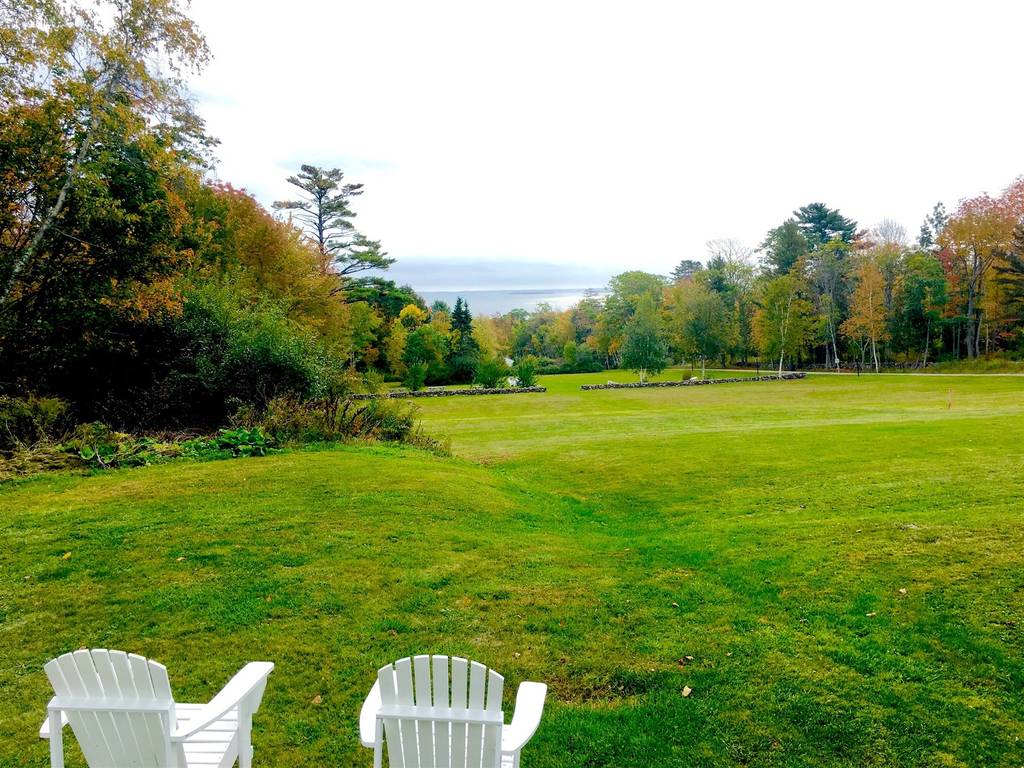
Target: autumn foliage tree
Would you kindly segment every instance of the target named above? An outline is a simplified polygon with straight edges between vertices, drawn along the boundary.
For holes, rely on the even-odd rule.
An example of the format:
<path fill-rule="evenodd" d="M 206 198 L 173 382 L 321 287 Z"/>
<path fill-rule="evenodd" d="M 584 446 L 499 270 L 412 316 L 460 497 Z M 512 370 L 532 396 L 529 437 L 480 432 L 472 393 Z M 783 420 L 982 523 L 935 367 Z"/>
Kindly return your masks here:
<path fill-rule="evenodd" d="M 869 253 L 860 257 L 854 269 L 854 288 L 850 301 L 850 315 L 842 324 L 843 334 L 861 345 L 862 350 L 870 349 L 875 370 L 880 371 L 880 363 L 878 349 L 878 345 L 889 338 L 884 293 L 884 282 L 882 273 L 873 254 Z"/>
<path fill-rule="evenodd" d="M 7 194 L 15 199 L 1 239 L 5 247 L 0 270 L 0 308 L 34 289 L 24 274 L 53 253 L 55 239 L 67 238 L 66 211 L 106 194 L 116 200 L 121 190 L 110 184 L 99 165 L 110 162 L 111 143 L 127 151 L 176 154 L 179 159 L 196 161 L 210 142 L 190 104 L 180 74 L 198 71 L 210 56 L 203 36 L 182 10 L 179 0 L 153 0 L 143 3 L 112 2 L 105 5 L 105 12 L 37 0 L 22 5 L 2 4 L 0 11 L 5 38 L 32 41 L 6 58 L 0 83 L 4 89 L 2 103 L 17 105 L 5 114 L 5 122 L 28 121 L 35 128 L 8 146 L 14 151 L 7 164 L 7 182 L 17 181 Z M 38 166 L 28 164 L 22 152 L 37 153 Z"/>
<path fill-rule="evenodd" d="M 762 354 L 769 359 L 778 358 L 778 371 L 781 376 L 786 356 L 795 358 L 805 350 L 813 328 L 812 313 L 814 308 L 803 296 L 805 285 L 799 274 L 786 274 L 763 283 L 757 302 L 753 325 L 755 340 Z"/>
<path fill-rule="evenodd" d="M 940 254 L 959 301 L 964 323 L 964 340 L 968 358 L 977 357 L 980 352 L 983 327 L 987 319 L 991 320 L 991 307 L 986 307 L 985 300 L 997 265 L 1005 264 L 1013 246 L 1014 231 L 1024 217 L 1024 177 L 1017 180 L 998 197 L 983 195 L 962 201 L 939 235 Z"/>

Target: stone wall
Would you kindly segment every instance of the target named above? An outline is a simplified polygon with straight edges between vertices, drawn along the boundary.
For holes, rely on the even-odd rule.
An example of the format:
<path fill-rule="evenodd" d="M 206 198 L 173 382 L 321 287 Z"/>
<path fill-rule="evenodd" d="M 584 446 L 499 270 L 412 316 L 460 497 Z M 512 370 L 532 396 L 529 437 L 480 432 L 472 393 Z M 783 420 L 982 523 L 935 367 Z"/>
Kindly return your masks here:
<path fill-rule="evenodd" d="M 440 397 L 458 396 L 493 395 L 528 393 L 545 393 L 547 388 L 539 386 L 532 387 L 488 388 L 440 389 L 428 389 L 417 391 L 396 391 L 383 393 L 361 394 L 355 394 L 348 396 L 354 400 L 362 400 L 378 398 Z"/>
<path fill-rule="evenodd" d="M 624 389 L 641 388 L 657 388 L 695 386 L 715 384 L 773 381 L 801 379 L 808 375 L 804 372 L 787 372 L 780 375 L 772 375 L 748 377 L 741 377 L 714 379 L 693 379 L 678 381 L 638 383 L 611 383 L 591 385 L 581 385 L 582 390 Z"/>

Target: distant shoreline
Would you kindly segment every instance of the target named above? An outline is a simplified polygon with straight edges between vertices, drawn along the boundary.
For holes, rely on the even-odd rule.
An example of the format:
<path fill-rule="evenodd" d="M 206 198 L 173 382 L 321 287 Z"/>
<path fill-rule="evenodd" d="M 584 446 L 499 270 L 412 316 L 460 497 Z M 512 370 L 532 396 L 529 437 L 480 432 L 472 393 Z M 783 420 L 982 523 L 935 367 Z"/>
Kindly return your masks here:
<path fill-rule="evenodd" d="M 468 303 L 471 312 L 476 315 L 504 314 L 517 308 L 532 312 L 541 304 L 548 303 L 554 309 L 560 311 L 568 308 L 582 299 L 589 291 L 599 296 L 604 294 L 604 288 L 571 288 L 560 288 L 476 289 L 472 290 L 418 291 L 429 304 L 439 300 L 453 306 L 457 298 L 461 298 Z"/>

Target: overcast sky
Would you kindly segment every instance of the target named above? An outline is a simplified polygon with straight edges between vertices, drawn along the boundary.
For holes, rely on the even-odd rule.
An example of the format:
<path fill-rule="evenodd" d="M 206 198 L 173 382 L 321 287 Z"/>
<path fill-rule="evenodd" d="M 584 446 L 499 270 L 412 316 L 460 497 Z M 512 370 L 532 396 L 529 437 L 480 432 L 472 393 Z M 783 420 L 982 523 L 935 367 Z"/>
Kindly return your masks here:
<path fill-rule="evenodd" d="M 868 227 L 893 217 L 915 235 L 922 219 L 938 199 L 951 206 L 964 196 L 1000 190 L 1024 170 L 1021 38 L 1024 2 L 701 2 L 390 2 L 194 0 L 192 10 L 214 53 L 214 63 L 192 83 L 200 111 L 219 140 L 217 176 L 245 188 L 266 204 L 290 194 L 284 179 L 304 162 L 339 168 L 367 189 L 356 205 L 358 227 L 400 260 L 392 271 L 421 288 L 588 286 L 629 267 L 667 273 L 682 258 L 704 258 L 706 240 L 732 236 L 753 245 L 801 204 L 821 200 Z M 463 277 L 460 262 L 472 262 L 471 277 Z"/>

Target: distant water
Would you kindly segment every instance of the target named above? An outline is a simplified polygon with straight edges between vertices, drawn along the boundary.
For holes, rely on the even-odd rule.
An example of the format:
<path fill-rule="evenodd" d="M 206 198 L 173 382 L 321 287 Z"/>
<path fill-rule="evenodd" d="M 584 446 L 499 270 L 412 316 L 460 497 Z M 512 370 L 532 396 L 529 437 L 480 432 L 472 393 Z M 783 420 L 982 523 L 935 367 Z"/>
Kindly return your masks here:
<path fill-rule="evenodd" d="M 418 291 L 429 305 L 438 300 L 443 301 L 453 307 L 458 297 L 469 303 L 469 308 L 474 315 L 504 314 L 514 309 L 535 310 L 538 304 L 546 303 L 556 310 L 564 310 L 581 300 L 588 289 L 563 288 L 559 289 L 478 290 L 458 291 Z"/>

